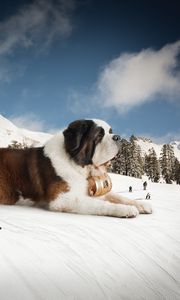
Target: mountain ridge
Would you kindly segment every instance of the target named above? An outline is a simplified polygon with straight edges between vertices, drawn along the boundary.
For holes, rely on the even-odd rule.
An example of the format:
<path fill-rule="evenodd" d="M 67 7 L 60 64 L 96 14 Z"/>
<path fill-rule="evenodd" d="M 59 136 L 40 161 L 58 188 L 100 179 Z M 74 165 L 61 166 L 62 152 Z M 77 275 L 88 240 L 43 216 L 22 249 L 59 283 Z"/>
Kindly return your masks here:
<path fill-rule="evenodd" d="M 142 155 L 148 154 L 149 149 L 154 148 L 154 149 L 159 159 L 160 155 L 164 143 L 160 144 L 155 143 L 151 140 L 147 138 L 141 137 L 137 137 L 136 141 L 138 145 L 139 145 L 141 149 Z M 173 146 L 174 150 L 175 157 L 177 157 L 179 161 L 180 159 L 180 141 L 173 141 L 168 144 L 171 144 Z"/>

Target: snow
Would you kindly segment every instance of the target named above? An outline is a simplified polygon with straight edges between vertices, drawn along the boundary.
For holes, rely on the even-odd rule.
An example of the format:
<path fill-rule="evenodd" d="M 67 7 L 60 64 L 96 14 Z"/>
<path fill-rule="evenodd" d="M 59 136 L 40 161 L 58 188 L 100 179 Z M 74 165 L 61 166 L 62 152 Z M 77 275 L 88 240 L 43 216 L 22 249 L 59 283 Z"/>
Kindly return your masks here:
<path fill-rule="evenodd" d="M 23 144 L 24 143 L 29 146 L 37 146 L 42 145 L 53 135 L 51 135 L 47 133 L 40 132 L 36 132 L 21 128 L 19 128 L 12 123 L 12 122 L 0 115 L 0 147 L 6 147 L 9 145 L 14 141 L 18 141 L 18 142 Z"/>
<path fill-rule="evenodd" d="M 118 175 L 111 175 L 114 190 L 132 198 L 144 198 L 148 191 L 151 195 L 151 200 L 154 210 L 153 215 L 141 215 L 133 219 L 121 219 L 110 217 L 88 216 L 52 212 L 32 207 L 10 206 L 0 206 L 0 254 L 0 300 L 10 300 L 15 298 L 19 300 L 37 300 L 90 299 L 108 299 L 113 300 L 128 299 L 138 299 L 157 300 L 162 299 L 173 300 L 180 299 L 180 216 L 180 186 L 154 183 L 148 182 L 147 192 L 142 190 L 142 180 Z M 128 188 L 131 184 L 133 193 L 128 193 Z"/>

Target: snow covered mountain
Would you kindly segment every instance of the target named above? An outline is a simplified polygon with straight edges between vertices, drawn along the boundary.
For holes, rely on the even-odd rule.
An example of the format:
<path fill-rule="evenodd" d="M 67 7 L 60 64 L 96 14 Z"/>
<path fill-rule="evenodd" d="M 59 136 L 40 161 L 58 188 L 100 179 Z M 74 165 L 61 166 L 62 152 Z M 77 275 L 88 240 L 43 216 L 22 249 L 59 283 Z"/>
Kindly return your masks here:
<path fill-rule="evenodd" d="M 154 143 L 149 139 L 142 137 L 137 137 L 136 143 L 140 146 L 143 156 L 144 154 L 148 154 L 148 150 L 152 148 L 153 147 L 159 159 L 160 155 L 163 144 L 158 144 Z M 174 151 L 175 157 L 177 157 L 180 162 L 180 141 L 174 141 L 170 143 L 174 147 Z"/>
<path fill-rule="evenodd" d="M 37 132 L 32 131 L 21 128 L 19 128 L 16 126 L 10 121 L 1 115 L 0 116 L 0 147 L 6 147 L 11 144 L 12 144 L 13 141 L 17 141 L 19 143 L 25 144 L 28 146 L 38 146 L 44 144 L 51 136 L 51 135 L 47 133 Z"/>

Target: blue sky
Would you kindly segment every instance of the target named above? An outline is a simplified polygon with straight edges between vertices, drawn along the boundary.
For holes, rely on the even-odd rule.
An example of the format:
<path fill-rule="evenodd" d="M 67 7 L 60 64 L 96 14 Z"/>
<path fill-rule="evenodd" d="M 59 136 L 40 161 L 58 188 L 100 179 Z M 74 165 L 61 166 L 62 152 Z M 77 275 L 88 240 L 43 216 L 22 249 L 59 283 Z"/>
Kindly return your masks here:
<path fill-rule="evenodd" d="M 61 0 L 13 1 L 8 0 L 0 2 L 0 113 L 20 126 L 37 130 L 49 131 L 66 126 L 70 121 L 81 118 L 101 118 L 109 122 L 117 133 L 127 137 L 132 134 L 150 136 L 160 141 L 168 141 L 172 139 L 180 139 L 180 75 L 179 71 L 180 37 L 180 17 L 178 1 L 125 1 Z"/>

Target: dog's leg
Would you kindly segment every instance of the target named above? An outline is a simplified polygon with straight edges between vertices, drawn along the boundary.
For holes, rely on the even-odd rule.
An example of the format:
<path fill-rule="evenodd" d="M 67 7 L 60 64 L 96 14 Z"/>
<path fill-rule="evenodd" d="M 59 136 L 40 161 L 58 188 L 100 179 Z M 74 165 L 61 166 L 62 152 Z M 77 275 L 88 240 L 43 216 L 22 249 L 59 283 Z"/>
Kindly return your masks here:
<path fill-rule="evenodd" d="M 151 214 L 152 212 L 152 208 L 150 202 L 146 200 L 132 200 L 125 197 L 117 194 L 118 193 L 116 193 L 111 192 L 104 196 L 105 200 L 106 200 L 111 203 L 114 203 L 118 204 L 118 203 L 126 205 L 130 205 L 134 206 L 138 209 L 139 213 L 144 214 Z"/>
<path fill-rule="evenodd" d="M 18 196 L 16 192 L 14 191 L 7 190 L 3 188 L 3 185 L 1 181 L 0 186 L 0 204 L 9 205 L 14 205 L 18 200 Z"/>
<path fill-rule="evenodd" d="M 136 207 L 131 205 L 117 204 L 111 203 L 107 201 L 93 197 L 82 196 L 80 197 L 72 195 L 74 194 L 67 193 L 52 201 L 49 205 L 49 209 L 54 211 L 67 212 L 80 214 L 95 215 L 107 216 L 124 217 L 136 217 L 139 213 Z"/>

